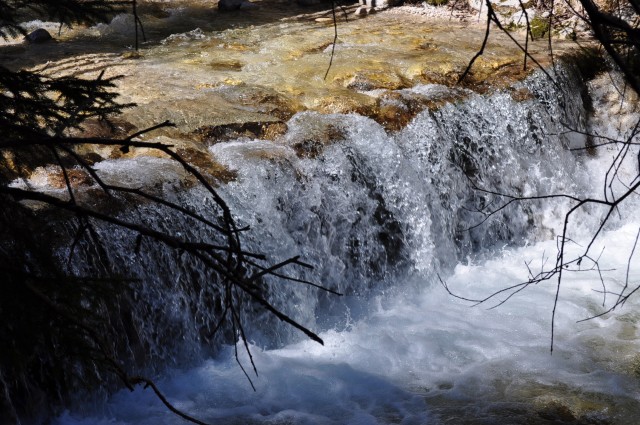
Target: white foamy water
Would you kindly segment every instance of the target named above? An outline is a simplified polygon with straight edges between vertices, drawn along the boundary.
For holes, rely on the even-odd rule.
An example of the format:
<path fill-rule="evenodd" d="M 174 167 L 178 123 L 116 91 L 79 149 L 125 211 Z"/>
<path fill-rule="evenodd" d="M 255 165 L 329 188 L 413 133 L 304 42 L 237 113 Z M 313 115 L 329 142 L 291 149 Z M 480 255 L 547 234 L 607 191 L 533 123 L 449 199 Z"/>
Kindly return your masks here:
<path fill-rule="evenodd" d="M 557 397 L 586 417 L 614 417 L 621 413 L 626 415 L 613 423 L 633 423 L 629 413 L 639 413 L 640 385 L 630 366 L 640 347 L 636 332 L 638 300 L 633 300 L 617 313 L 581 323 L 575 322 L 598 312 L 603 296 L 593 291 L 602 287 L 598 278 L 592 274 L 568 274 L 563 282 L 556 320 L 555 352 L 550 355 L 550 322 L 556 283 L 552 281 L 533 287 L 494 310 L 454 299 L 440 286 L 389 297 L 380 296 L 370 302 L 366 318 L 350 324 L 346 330 L 321 333 L 325 346 L 306 341 L 277 350 L 262 351 L 258 346 L 251 347 L 259 375 L 251 377 L 256 387 L 255 393 L 235 362 L 231 346 L 218 357 L 190 370 L 174 371 L 157 383 L 175 406 L 209 423 L 380 424 L 445 424 L 453 413 L 468 420 L 484 418 L 491 423 L 518 423 L 518 417 L 499 411 L 525 402 L 543 405 L 548 397 Z M 481 296 L 522 281 L 527 272 L 523 261 L 532 260 L 531 268 L 555 250 L 553 240 L 524 248 L 505 250 L 492 259 L 477 265 L 458 265 L 446 279 L 451 289 L 469 296 Z M 165 409 L 150 391 L 139 389 L 134 392 L 122 391 L 113 396 L 102 412 L 88 417 L 65 413 L 57 424 L 178 424 L 183 422 Z M 607 248 L 601 260 L 617 271 L 605 272 L 607 284 L 619 288 L 624 278 L 628 256 L 638 230 L 638 223 L 630 223 L 604 236 L 602 242 Z M 640 271 L 631 270 L 630 282 L 640 282 Z M 590 400 L 588 409 L 574 400 Z M 241 353 L 241 360 L 248 369 L 248 358 Z"/>
<path fill-rule="evenodd" d="M 305 291 L 286 292 L 283 299 L 273 301 L 310 328 L 320 328 L 324 346 L 309 341 L 295 342 L 274 349 L 264 329 L 254 328 L 251 351 L 259 375 L 253 375 L 247 353 L 239 346 L 239 359 L 251 377 L 255 391 L 236 362 L 234 347 L 226 347 L 215 357 L 193 368 L 168 371 L 156 382 L 172 404 L 196 418 L 214 424 L 518 424 L 577 423 L 633 425 L 640 416 L 640 339 L 638 333 L 640 298 L 633 297 L 613 313 L 594 318 L 614 304 L 627 282 L 627 292 L 640 283 L 634 244 L 639 230 L 637 198 L 624 204 L 588 252 L 601 266 L 599 272 L 588 259 L 564 272 L 555 316 L 554 351 L 551 355 L 552 312 L 557 289 L 557 278 L 532 285 L 500 305 L 509 291 L 479 305 L 453 297 L 439 282 L 437 272 L 452 292 L 475 300 L 528 280 L 531 275 L 551 268 L 557 255 L 557 240 L 569 203 L 563 198 L 509 210 L 486 224 L 488 229 L 460 233 L 459 227 L 471 222 L 470 208 L 476 200 L 456 166 L 464 166 L 483 183 L 502 190 L 528 195 L 566 192 L 582 196 L 597 196 L 612 153 L 604 149 L 596 156 L 570 153 L 565 147 L 573 142 L 553 136 L 559 133 L 554 104 L 515 103 L 508 95 L 500 93 L 486 97 L 471 94 L 463 102 L 420 114 L 405 130 L 391 136 L 369 119 L 353 115 L 298 114 L 289 123 L 289 132 L 275 143 L 242 140 L 213 146 L 215 157 L 237 169 L 238 179 L 223 188 L 240 221 L 257 226 L 258 238 L 276 254 L 289 255 L 300 250 L 317 265 L 316 279 L 348 295 L 324 304 Z M 118 391 L 102 405 L 65 413 L 54 422 L 58 425 L 103 424 L 134 425 L 183 423 L 148 390 Z M 581 255 L 600 223 L 597 207 L 577 212 L 571 221 L 566 259 Z M 339 138 L 321 148 L 317 158 L 298 158 L 291 147 L 330 123 Z M 394 267 L 390 248 L 374 241 L 394 229 L 402 235 L 392 241 L 400 253 Z M 470 158 L 451 158 L 452 146 L 467 147 L 480 159 L 473 170 Z M 626 164 L 622 178 L 633 178 L 634 164 Z M 538 144 L 539 135 L 551 138 Z"/>

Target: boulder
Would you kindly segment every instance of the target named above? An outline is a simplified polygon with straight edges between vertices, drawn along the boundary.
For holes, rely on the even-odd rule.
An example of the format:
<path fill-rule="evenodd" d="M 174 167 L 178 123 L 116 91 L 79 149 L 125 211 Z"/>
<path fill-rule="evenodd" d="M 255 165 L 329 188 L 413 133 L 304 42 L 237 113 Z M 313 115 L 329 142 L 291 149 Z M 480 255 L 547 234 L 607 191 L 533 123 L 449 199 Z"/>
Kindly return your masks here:
<path fill-rule="evenodd" d="M 39 28 L 30 33 L 24 37 L 25 41 L 31 44 L 38 44 L 47 42 L 53 40 L 53 38 L 49 32 L 45 29 Z"/>

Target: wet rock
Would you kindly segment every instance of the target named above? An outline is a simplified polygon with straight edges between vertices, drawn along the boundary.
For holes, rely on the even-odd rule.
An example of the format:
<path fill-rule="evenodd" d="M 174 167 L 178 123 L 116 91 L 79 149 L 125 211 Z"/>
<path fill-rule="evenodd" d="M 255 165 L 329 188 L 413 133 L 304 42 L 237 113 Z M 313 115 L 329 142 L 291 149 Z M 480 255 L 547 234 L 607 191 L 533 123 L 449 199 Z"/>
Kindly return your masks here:
<path fill-rule="evenodd" d="M 262 135 L 262 139 L 269 140 L 274 140 L 278 137 L 286 133 L 288 129 L 287 125 L 283 122 L 274 122 L 266 125 L 266 127 Z"/>
<path fill-rule="evenodd" d="M 37 167 L 29 177 L 29 180 L 36 182 L 41 182 L 54 189 L 65 189 L 67 185 L 63 171 L 59 166 L 49 166 L 45 167 Z M 67 168 L 65 171 L 71 187 L 75 189 L 82 187 L 87 187 L 94 184 L 94 180 L 85 170 L 76 168 Z"/>
<path fill-rule="evenodd" d="M 376 103 L 376 99 L 366 95 L 358 93 L 353 93 L 348 95 L 331 95 L 318 99 L 314 102 L 313 109 L 323 113 L 337 113 L 342 114 L 351 113 L 355 113 L 366 116 L 373 116 L 375 113 Z"/>
<path fill-rule="evenodd" d="M 314 129 L 310 129 L 303 134 L 297 135 L 288 143 L 299 158 L 315 158 L 323 152 L 326 146 L 339 140 L 343 140 L 346 136 L 345 130 L 337 126 L 330 124 L 316 126 Z"/>
<path fill-rule="evenodd" d="M 318 140 L 310 139 L 304 139 L 292 145 L 292 146 L 298 157 L 303 158 L 315 158 L 323 152 L 324 148 L 324 144 Z"/>
<path fill-rule="evenodd" d="M 538 414 L 541 418 L 549 420 L 565 422 L 573 422 L 577 419 L 576 416 L 569 406 L 564 404 L 558 400 L 551 400 L 544 405 L 539 408 Z"/>
<path fill-rule="evenodd" d="M 436 110 L 448 103 L 452 103 L 464 98 L 467 94 L 464 90 L 454 89 L 443 86 L 439 86 L 433 85 L 427 94 L 422 94 L 418 92 L 406 91 L 391 91 L 385 92 L 378 97 L 378 103 L 377 114 L 372 117 L 376 121 L 390 131 L 396 131 L 405 127 L 414 117 L 425 109 Z"/>
<path fill-rule="evenodd" d="M 222 11 L 226 11 L 237 10 L 241 8 L 243 3 L 246 1 L 244 0 L 219 0 L 218 5 L 218 9 Z"/>
<path fill-rule="evenodd" d="M 83 122 L 80 130 L 74 131 L 74 135 L 83 137 L 100 138 L 123 138 L 136 131 L 137 127 L 124 119 L 114 118 L 108 121 L 104 120 L 92 119 Z"/>
<path fill-rule="evenodd" d="M 509 93 L 513 100 L 517 102 L 521 102 L 534 99 L 535 98 L 533 94 L 528 88 L 524 87 L 522 88 L 517 88 L 519 89 L 511 88 L 509 89 Z"/>
<path fill-rule="evenodd" d="M 287 126 L 284 122 L 278 121 L 273 122 L 251 122 L 233 123 L 209 126 L 204 126 L 197 129 L 194 133 L 198 139 L 202 142 L 211 144 L 221 142 L 242 138 L 273 140 L 286 132 Z"/>
<path fill-rule="evenodd" d="M 25 41 L 31 44 L 39 44 L 47 42 L 53 40 L 53 38 L 49 32 L 45 29 L 39 28 L 30 33 L 24 37 Z"/>
<path fill-rule="evenodd" d="M 576 393 L 566 392 L 567 388 L 547 388 L 548 392 L 535 398 L 533 402 L 533 412 L 546 423 L 561 423 L 559 424 L 571 423 L 589 425 L 611 425 L 609 408 L 614 408 L 606 399 L 594 398 L 589 393 Z M 557 390 L 563 390 L 558 394 Z"/>
<path fill-rule="evenodd" d="M 635 376 L 636 378 L 640 378 L 640 354 L 636 354 L 632 359 L 630 363 L 630 367 L 629 367 L 631 374 Z"/>
<path fill-rule="evenodd" d="M 215 60 L 209 63 L 209 65 L 213 70 L 220 71 L 241 71 L 244 64 L 237 60 L 221 59 L 219 60 Z"/>
<path fill-rule="evenodd" d="M 123 59 L 127 59 L 131 60 L 140 59 L 144 57 L 145 56 L 138 51 L 129 51 L 123 53 L 122 56 Z"/>
<path fill-rule="evenodd" d="M 374 70 L 370 71 L 357 71 L 354 75 L 343 77 L 337 77 L 336 80 L 340 81 L 341 79 L 344 87 L 354 90 L 363 91 L 368 91 L 378 89 L 396 90 L 402 88 L 409 87 L 408 83 L 404 81 L 402 77 L 388 70 L 383 70 L 379 71 Z"/>
<path fill-rule="evenodd" d="M 139 128 L 124 119 L 114 118 L 109 121 L 94 119 L 90 119 L 82 123 L 81 128 L 72 130 L 71 135 L 75 137 L 92 138 L 117 139 L 123 139 L 133 133 Z M 76 146 L 74 150 L 78 154 L 89 164 L 97 162 L 105 158 L 113 158 L 121 156 L 120 146 L 100 145 L 89 144 Z"/>
<path fill-rule="evenodd" d="M 529 76 L 535 67 L 528 67 L 525 70 L 522 65 L 522 58 L 517 56 L 507 56 L 497 59 L 489 59 L 482 57 L 478 58 L 464 80 L 460 82 L 460 86 L 470 88 L 479 93 L 485 93 L 499 88 L 503 88 L 507 87 L 515 81 L 520 81 Z M 462 70 L 457 72 L 459 78 L 462 74 Z"/>
<path fill-rule="evenodd" d="M 419 82 L 423 84 L 440 84 L 453 87 L 457 84 L 460 76 L 464 70 L 463 66 L 450 63 L 441 63 L 434 66 L 432 66 L 425 64 L 415 64 L 408 68 L 405 73 L 405 77 L 415 82 Z"/>
<path fill-rule="evenodd" d="M 230 170 L 225 166 L 216 161 L 209 153 L 199 149 L 186 147 L 181 147 L 176 149 L 176 153 L 189 164 L 197 168 L 208 177 L 209 183 L 216 186 L 220 183 L 228 183 L 235 180 L 237 177 L 237 172 Z"/>
<path fill-rule="evenodd" d="M 265 122 L 284 121 L 293 115 L 286 104 L 281 105 L 273 99 L 256 94 L 252 88 L 245 86 L 221 87 L 213 85 L 209 88 L 202 87 L 200 95 L 180 98 L 174 95 L 170 97 L 155 99 L 147 103 L 139 103 L 140 106 L 127 113 L 127 119 L 140 128 L 148 127 L 167 120 L 175 124 L 176 128 L 164 128 L 154 131 L 153 135 L 166 135 L 172 137 L 178 137 L 182 134 L 188 134 L 201 127 L 206 126 L 242 122 Z"/>
<path fill-rule="evenodd" d="M 221 88 L 216 93 L 221 96 L 229 103 L 235 105 L 241 105 L 244 109 L 253 111 L 273 117 L 273 121 L 279 120 L 283 122 L 304 108 L 296 100 L 269 88 L 244 85 L 243 84 Z M 266 119 L 261 121 L 267 121 Z"/>
<path fill-rule="evenodd" d="M 418 102 L 412 101 L 403 97 L 400 93 L 394 92 L 389 92 L 379 98 L 378 114 L 374 119 L 388 130 L 395 131 L 405 127 L 416 114 L 423 110 L 426 106 L 422 105 Z"/>

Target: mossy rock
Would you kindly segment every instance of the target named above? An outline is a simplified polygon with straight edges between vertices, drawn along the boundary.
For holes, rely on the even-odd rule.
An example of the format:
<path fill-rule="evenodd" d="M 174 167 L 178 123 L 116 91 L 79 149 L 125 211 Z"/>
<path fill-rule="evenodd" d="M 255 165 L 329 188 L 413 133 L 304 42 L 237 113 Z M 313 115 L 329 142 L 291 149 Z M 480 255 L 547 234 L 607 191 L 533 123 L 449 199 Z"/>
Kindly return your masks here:
<path fill-rule="evenodd" d="M 530 21 L 530 29 L 531 35 L 533 39 L 539 39 L 545 36 L 549 32 L 550 27 L 548 19 L 543 18 L 536 16 Z"/>

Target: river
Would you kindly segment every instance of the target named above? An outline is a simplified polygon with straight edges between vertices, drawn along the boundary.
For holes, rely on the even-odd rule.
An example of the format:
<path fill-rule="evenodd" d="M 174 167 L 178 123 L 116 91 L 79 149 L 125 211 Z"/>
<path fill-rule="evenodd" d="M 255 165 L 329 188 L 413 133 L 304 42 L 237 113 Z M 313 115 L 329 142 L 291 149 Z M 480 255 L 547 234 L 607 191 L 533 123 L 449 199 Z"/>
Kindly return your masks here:
<path fill-rule="evenodd" d="M 175 355 L 185 357 L 157 376 L 157 384 L 174 406 L 199 419 L 214 424 L 536 424 L 564 423 L 633 425 L 640 416 L 639 303 L 637 297 L 605 316 L 591 318 L 611 307 L 626 280 L 634 288 L 640 278 L 634 247 L 639 225 L 637 196 L 622 204 L 589 251 L 601 266 L 600 272 L 587 263 L 567 270 L 560 285 L 551 354 L 552 318 L 558 279 L 533 284 L 502 303 L 508 292 L 477 306 L 454 295 L 475 300 L 524 281 L 554 264 L 566 212 L 574 205 L 566 197 L 514 203 L 487 218 L 480 210 L 499 208 L 507 199 L 472 189 L 471 183 L 489 191 L 521 196 L 567 193 L 579 197 L 600 197 L 616 146 L 579 150 L 590 143 L 583 131 L 620 139 L 628 136 L 639 114 L 613 94 L 606 74 L 584 83 L 573 65 L 561 63 L 553 74 L 555 83 L 540 71 L 492 83 L 492 88 L 447 85 L 453 71 L 463 69 L 483 29 L 474 27 L 465 33 L 465 42 L 451 38 L 444 23 L 410 31 L 397 16 L 345 23 L 328 83 L 323 79 L 333 28 L 314 23 L 283 20 L 260 27 L 190 28 L 173 35 L 157 34 L 164 41 L 148 47 L 136 64 L 104 52 L 98 57 L 129 77 L 122 83 L 123 99 L 140 103 L 126 118 L 139 127 L 167 118 L 177 121 L 182 135 L 199 127 L 234 120 L 284 122 L 287 128 L 268 141 L 246 136 L 198 147 L 234 176 L 218 188 L 239 222 L 252 227 L 245 244 L 280 259 L 299 254 L 315 268 L 303 276 L 345 294 L 339 297 L 286 283 L 271 294 L 271 301 L 324 339 L 324 346 L 309 340 L 293 329 L 269 319 L 246 324 L 256 373 L 248 380 L 237 363 L 234 347 L 225 345 L 202 357 L 197 336 L 185 334 L 193 324 L 180 313 L 181 301 L 198 295 L 168 292 L 150 303 L 178 322 L 185 348 Z M 62 413 L 54 422 L 58 425 L 103 424 L 131 425 L 183 423 L 148 390 L 123 390 Z M 96 170 L 106 179 L 150 187 L 163 180 L 167 191 L 181 174 L 168 160 L 142 154 L 96 163 Z M 599 228 L 602 211 L 589 205 L 572 215 L 566 256 L 579 255 Z M 372 112 L 382 99 L 422 104 L 400 125 Z M 194 273 L 156 256 L 130 266 L 135 274 Z M 636 147 L 612 189 L 618 193 L 637 176 Z M 518 55 L 502 45 L 503 52 L 486 65 L 494 74 Z M 203 192 L 189 187 L 175 196 L 198 209 Z M 392 76 L 381 81 L 368 74 L 359 81 L 354 69 Z M 239 362 L 250 372 L 248 352 L 238 346 Z M 178 140 L 177 133 L 167 132 L 154 137 Z M 59 62 L 52 62 L 46 69 L 64 73 Z M 286 101 L 263 100 L 275 91 Z M 109 36 L 108 27 L 97 27 L 98 37 Z M 360 21 L 379 25 L 366 32 Z M 188 227 L 173 223 L 175 231 L 188 232 Z M 30 182 L 46 191 L 46 180 Z M 424 70 L 440 66 L 437 76 Z M 585 95 L 594 107 L 585 109 Z"/>

